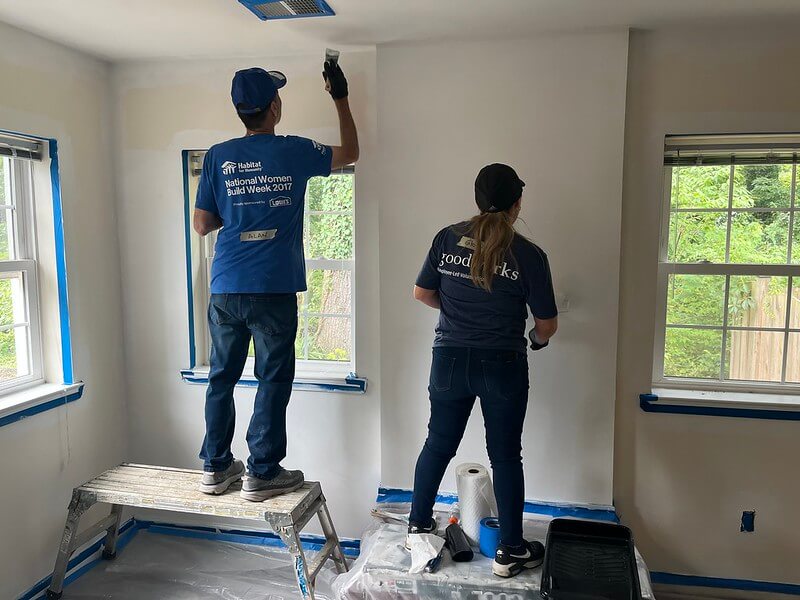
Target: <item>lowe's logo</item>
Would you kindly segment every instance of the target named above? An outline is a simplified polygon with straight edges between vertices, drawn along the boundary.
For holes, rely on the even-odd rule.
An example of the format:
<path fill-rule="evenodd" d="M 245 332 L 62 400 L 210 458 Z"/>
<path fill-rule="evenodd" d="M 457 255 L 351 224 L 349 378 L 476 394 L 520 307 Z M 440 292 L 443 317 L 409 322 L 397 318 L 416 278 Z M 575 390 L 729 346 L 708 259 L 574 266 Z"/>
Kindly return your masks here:
<path fill-rule="evenodd" d="M 221 165 L 222 173 L 225 175 L 229 175 L 235 173 L 237 168 L 237 163 L 230 161 L 226 161 Z"/>
<path fill-rule="evenodd" d="M 291 198 L 287 197 L 280 197 L 269 200 L 270 207 L 282 207 L 291 206 L 292 202 Z"/>

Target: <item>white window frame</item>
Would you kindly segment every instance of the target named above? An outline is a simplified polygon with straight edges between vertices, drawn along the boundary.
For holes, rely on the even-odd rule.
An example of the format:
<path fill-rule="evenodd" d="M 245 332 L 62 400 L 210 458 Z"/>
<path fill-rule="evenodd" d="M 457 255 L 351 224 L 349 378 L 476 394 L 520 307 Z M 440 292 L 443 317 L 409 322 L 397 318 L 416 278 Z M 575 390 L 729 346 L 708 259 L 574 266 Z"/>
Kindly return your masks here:
<path fill-rule="evenodd" d="M 350 318 L 350 362 L 296 359 L 296 378 L 316 380 L 342 379 L 356 372 L 355 293 L 356 289 L 355 222 L 355 203 L 356 185 L 354 180 L 354 199 L 352 212 L 354 232 L 353 259 L 343 260 L 312 258 L 305 258 L 306 271 L 323 269 L 349 271 L 351 279 L 350 312 L 340 314 L 302 313 L 298 317 L 309 316 Z M 199 240 L 199 258 L 203 263 L 205 268 L 196 270 L 199 280 L 193 289 L 203 291 L 195 301 L 195 331 L 199 328 L 203 334 L 195 338 L 195 349 L 199 370 L 208 370 L 211 346 L 210 332 L 207 325 L 207 314 L 210 297 L 211 268 L 213 260 L 213 253 L 217 232 L 212 232 Z M 189 155 L 189 177 L 194 179 L 189 186 L 190 213 L 193 209 L 195 196 L 192 191 L 196 189 L 205 154 L 205 150 L 194 150 Z M 333 214 L 329 211 L 309 211 L 306 206 L 303 217 L 304 231 L 308 234 L 309 216 L 317 214 Z M 243 378 L 252 378 L 254 374 L 254 357 L 248 357 L 243 374 Z M 347 174 L 355 176 L 355 170 L 352 165 L 344 168 L 333 171 L 330 175 Z M 191 236 L 198 235 L 192 231 Z"/>
<path fill-rule="evenodd" d="M 669 231 L 671 220 L 671 191 L 673 166 L 665 165 L 664 169 L 658 271 L 652 382 L 654 388 L 665 389 L 753 393 L 800 396 L 800 383 L 724 380 L 725 356 L 728 332 L 732 330 L 744 330 L 760 328 L 735 327 L 728 324 L 728 301 L 731 276 L 744 275 L 787 277 L 787 310 L 785 327 L 766 330 L 784 332 L 784 348 L 781 380 L 785 380 L 788 357 L 787 344 L 789 333 L 800 333 L 800 329 L 790 329 L 792 283 L 800 280 L 800 264 L 791 264 L 795 220 L 800 218 L 800 199 L 796 197 L 798 163 L 794 162 L 792 172 L 791 203 L 789 209 L 787 264 L 679 263 L 669 262 Z M 669 278 L 672 274 L 715 275 L 725 276 L 720 374 L 719 379 L 702 379 L 669 377 L 664 375 L 664 363 L 667 322 L 667 305 Z M 786 142 L 789 136 L 723 136 L 730 145 L 753 145 L 762 153 L 771 140 Z M 728 212 L 725 259 L 729 260 L 732 221 L 731 212 L 756 212 L 760 209 L 733 208 L 734 176 L 732 163 L 730 178 L 727 209 L 709 209 L 718 212 L 724 210 Z M 716 326 L 693 326 L 692 329 L 721 329 Z M 786 212 L 788 209 L 770 209 L 769 212 Z M 704 209 L 694 209 L 690 212 L 704 212 Z M 800 138 L 793 143 L 800 147 Z M 796 402 L 800 403 L 800 398 L 794 398 Z"/>
<path fill-rule="evenodd" d="M 0 326 L 0 330 L 25 328 L 26 336 L 24 347 L 17 352 L 24 352 L 30 369 L 28 374 L 0 383 L 0 397 L 44 382 L 41 332 L 36 233 L 34 203 L 33 166 L 31 161 L 20 159 L 7 158 L 11 167 L 9 171 L 12 204 L 0 205 L 0 210 L 12 210 L 15 214 L 14 238 L 11 237 L 12 228 L 8 228 L 9 236 L 9 248 L 14 244 L 16 258 L 12 260 L 0 260 L 0 279 L 7 278 L 16 273 L 22 273 L 24 294 L 25 292 L 24 314 L 15 319 L 15 323 Z"/>

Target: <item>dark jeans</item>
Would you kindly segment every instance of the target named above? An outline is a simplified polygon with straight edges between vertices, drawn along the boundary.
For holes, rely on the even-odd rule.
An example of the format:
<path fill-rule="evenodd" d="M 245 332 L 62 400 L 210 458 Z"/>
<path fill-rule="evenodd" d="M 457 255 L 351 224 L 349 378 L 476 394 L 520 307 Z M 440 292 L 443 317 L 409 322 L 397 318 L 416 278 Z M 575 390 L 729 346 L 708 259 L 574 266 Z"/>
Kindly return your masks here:
<path fill-rule="evenodd" d="M 427 438 L 416 465 L 413 499 L 410 520 L 422 525 L 430 522 L 437 492 L 447 466 L 456 453 L 466 427 L 475 399 L 479 396 L 485 425 L 487 449 L 493 472 L 493 485 L 498 508 L 501 543 L 518 547 L 522 542 L 522 516 L 524 505 L 524 480 L 521 455 L 521 439 L 527 404 L 529 386 L 527 357 L 524 353 L 456 347 L 434 348 L 429 387 L 431 411 Z"/>
<path fill-rule="evenodd" d="M 248 470 L 254 476 L 267 479 L 275 476 L 280 470 L 279 462 L 286 456 L 286 412 L 295 372 L 295 340 L 297 329 L 297 294 L 213 294 L 210 299 L 208 317 L 212 343 L 209 379 L 205 406 L 206 434 L 200 454 L 206 471 L 223 471 L 229 467 L 233 459 L 231 447 L 235 423 L 234 388 L 241 376 L 247 359 L 251 336 L 254 342 L 255 356 L 255 373 L 258 383 L 253 412 L 247 434 L 247 441 L 249 448 Z"/>

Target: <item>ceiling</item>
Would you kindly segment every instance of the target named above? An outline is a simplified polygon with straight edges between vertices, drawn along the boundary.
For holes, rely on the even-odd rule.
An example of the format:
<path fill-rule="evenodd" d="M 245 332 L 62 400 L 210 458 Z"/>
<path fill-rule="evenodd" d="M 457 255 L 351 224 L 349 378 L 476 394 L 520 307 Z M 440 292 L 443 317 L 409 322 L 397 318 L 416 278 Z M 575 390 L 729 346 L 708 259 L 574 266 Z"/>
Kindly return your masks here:
<path fill-rule="evenodd" d="M 786 24 L 787 20 L 800 22 L 800 0 L 328 0 L 338 16 L 286 21 L 262 22 L 235 0 L 0 0 L 0 20 L 25 30 L 112 61 L 177 58 L 241 57 L 315 52 L 326 45 L 344 49 L 375 44 L 429 40 L 520 37 L 539 32 L 622 27 L 655 28 L 669 26 L 750 25 L 754 22 Z"/>

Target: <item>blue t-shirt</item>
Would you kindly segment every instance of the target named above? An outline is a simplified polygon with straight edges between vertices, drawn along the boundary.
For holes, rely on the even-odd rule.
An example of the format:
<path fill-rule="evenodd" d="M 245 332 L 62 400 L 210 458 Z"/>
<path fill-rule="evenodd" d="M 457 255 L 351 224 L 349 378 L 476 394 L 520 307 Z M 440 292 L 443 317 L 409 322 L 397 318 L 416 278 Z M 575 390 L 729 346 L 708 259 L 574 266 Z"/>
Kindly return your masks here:
<path fill-rule="evenodd" d="M 547 256 L 540 248 L 520 235 L 515 235 L 509 253 L 497 267 L 490 292 L 475 285 L 470 277 L 470 264 L 473 254 L 473 239 L 468 237 L 468 222 L 445 227 L 436 236 L 416 282 L 419 287 L 439 292 L 441 310 L 433 347 L 454 346 L 526 352 L 527 345 L 525 327 L 528 306 L 534 316 L 540 319 L 551 319 L 558 315 Z"/>
<path fill-rule="evenodd" d="M 231 140 L 212 146 L 205 156 L 195 206 L 219 216 L 224 224 L 217 237 L 211 275 L 211 293 L 293 293 L 307 290 L 303 244 L 304 198 L 308 179 L 315 176 L 329 176 L 331 169 L 332 151 L 329 147 L 301 137 L 258 134 Z"/>

